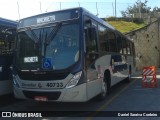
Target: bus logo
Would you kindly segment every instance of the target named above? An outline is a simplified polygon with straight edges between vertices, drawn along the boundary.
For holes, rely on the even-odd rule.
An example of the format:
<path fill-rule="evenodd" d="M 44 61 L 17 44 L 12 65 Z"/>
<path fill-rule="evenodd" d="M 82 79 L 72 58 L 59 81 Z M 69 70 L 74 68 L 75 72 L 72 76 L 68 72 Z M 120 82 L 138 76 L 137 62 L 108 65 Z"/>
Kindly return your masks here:
<path fill-rule="evenodd" d="M 52 67 L 52 65 L 51 58 L 43 58 L 43 63 L 42 68 L 45 69 L 51 69 Z"/>
<path fill-rule="evenodd" d="M 41 88 L 42 88 L 42 84 L 40 83 L 38 83 L 38 87 Z"/>

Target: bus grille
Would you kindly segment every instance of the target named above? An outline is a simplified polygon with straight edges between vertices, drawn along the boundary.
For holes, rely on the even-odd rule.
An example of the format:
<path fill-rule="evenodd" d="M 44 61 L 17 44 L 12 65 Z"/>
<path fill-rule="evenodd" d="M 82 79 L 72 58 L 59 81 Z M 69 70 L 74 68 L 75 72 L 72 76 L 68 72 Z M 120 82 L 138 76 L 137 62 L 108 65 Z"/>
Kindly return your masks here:
<path fill-rule="evenodd" d="M 24 94 L 27 98 L 34 99 L 35 96 L 43 96 L 47 97 L 48 100 L 57 100 L 59 97 L 61 93 L 62 92 L 42 92 L 28 91 L 23 91 Z"/>
<path fill-rule="evenodd" d="M 66 78 L 69 74 L 69 72 L 60 73 L 46 72 L 46 74 L 41 74 L 43 75 L 39 74 L 35 74 L 32 72 L 24 72 L 18 71 L 17 73 L 21 79 L 26 80 L 61 80 Z"/>

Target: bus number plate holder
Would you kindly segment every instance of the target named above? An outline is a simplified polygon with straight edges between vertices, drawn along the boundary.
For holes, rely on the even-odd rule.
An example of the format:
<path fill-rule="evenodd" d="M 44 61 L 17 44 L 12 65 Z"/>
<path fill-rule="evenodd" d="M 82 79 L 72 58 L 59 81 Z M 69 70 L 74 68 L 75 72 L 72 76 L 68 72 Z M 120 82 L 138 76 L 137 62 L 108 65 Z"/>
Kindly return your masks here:
<path fill-rule="evenodd" d="M 33 98 L 37 101 L 48 101 L 47 97 L 45 96 L 36 96 Z"/>

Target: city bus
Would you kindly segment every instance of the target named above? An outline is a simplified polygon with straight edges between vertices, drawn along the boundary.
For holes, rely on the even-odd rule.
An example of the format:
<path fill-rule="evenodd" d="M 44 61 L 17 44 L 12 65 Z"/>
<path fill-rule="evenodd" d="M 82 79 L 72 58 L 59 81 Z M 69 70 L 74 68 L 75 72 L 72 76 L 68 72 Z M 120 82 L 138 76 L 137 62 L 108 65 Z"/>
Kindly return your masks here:
<path fill-rule="evenodd" d="M 45 13 L 25 18 L 20 20 L 17 26 L 17 31 L 14 60 L 13 69 L 14 97 L 20 99 L 29 99 L 39 101 L 48 101 L 71 102 L 85 102 L 95 97 L 100 99 L 104 99 L 112 86 L 125 79 L 129 81 L 135 65 L 134 60 L 134 43 L 126 37 L 109 24 L 83 8 L 79 7 L 80 8 L 74 8 Z"/>
<path fill-rule="evenodd" d="M 15 39 L 16 31 L 17 22 L 15 21 L 7 20 L 9 19 L 0 18 L 0 96 L 3 95 L 5 95 L 13 92 L 12 83 L 12 74 L 11 70 L 12 72 L 13 56 L 13 52 Z"/>

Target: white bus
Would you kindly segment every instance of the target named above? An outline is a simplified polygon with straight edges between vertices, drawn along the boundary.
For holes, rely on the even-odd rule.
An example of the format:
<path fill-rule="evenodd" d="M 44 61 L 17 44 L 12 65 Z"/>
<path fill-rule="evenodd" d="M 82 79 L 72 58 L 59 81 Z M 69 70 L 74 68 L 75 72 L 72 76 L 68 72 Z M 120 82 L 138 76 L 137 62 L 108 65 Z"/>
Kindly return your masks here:
<path fill-rule="evenodd" d="M 63 10 L 47 13 L 42 14 L 30 17 L 20 20 L 17 29 L 17 33 L 15 51 L 13 71 L 14 92 L 15 98 L 26 99 L 31 99 L 39 101 L 51 101 L 74 102 L 83 102 L 87 101 L 96 96 L 102 99 L 104 99 L 112 86 L 126 78 L 130 79 L 131 72 L 134 67 L 134 45 L 132 41 L 127 39 L 126 37 L 110 25 L 101 19 L 100 19 L 83 8 L 73 8 L 71 9 Z"/>
<path fill-rule="evenodd" d="M 4 95 L 8 94 L 13 93 L 12 82 L 12 71 L 11 69 L 13 61 L 13 51 L 15 38 L 17 22 L 15 21 L 7 20 L 9 19 L 0 18 L 0 96 L 3 95 Z"/>

